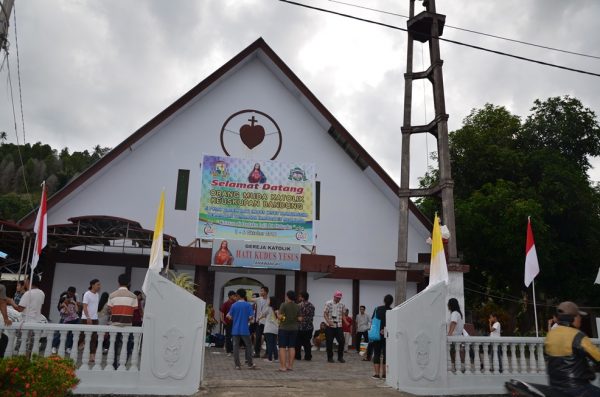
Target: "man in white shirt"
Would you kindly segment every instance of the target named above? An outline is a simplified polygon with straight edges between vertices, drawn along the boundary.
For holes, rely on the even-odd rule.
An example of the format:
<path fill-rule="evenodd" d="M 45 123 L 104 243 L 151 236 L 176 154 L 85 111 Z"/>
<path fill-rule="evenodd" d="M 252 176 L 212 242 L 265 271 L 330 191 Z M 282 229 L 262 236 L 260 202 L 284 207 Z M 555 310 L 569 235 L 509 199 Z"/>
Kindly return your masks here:
<path fill-rule="evenodd" d="M 256 324 L 254 354 L 254 358 L 259 358 L 261 349 L 264 330 L 266 319 L 266 310 L 268 306 L 268 294 L 269 290 L 267 286 L 260 287 L 259 297 L 255 301 L 256 307 L 255 314 Z"/>
<path fill-rule="evenodd" d="M 40 279 L 37 274 L 33 274 L 31 281 L 28 276 L 25 281 L 26 285 L 31 285 L 30 289 L 26 292 L 25 292 L 20 300 L 18 305 L 12 306 L 19 312 L 23 313 L 23 323 L 40 323 L 45 321 L 45 317 L 41 313 L 43 303 L 45 299 L 45 295 L 43 291 L 39 289 Z M 26 345 L 26 353 L 29 358 L 33 347 L 33 331 L 29 331 L 28 333 Z M 21 344 L 18 340 L 17 345 Z M 16 339 L 20 339 L 18 335 Z"/>
<path fill-rule="evenodd" d="M 495 313 L 491 313 L 489 317 L 489 324 L 490 336 L 495 337 L 500 337 L 501 335 L 501 326 L 499 322 Z"/>
<path fill-rule="evenodd" d="M 365 305 L 361 305 L 359 309 L 359 314 L 355 315 L 356 331 L 356 343 L 355 347 L 357 353 L 360 353 L 360 346 L 362 338 L 364 338 L 365 342 L 369 343 L 368 336 L 368 332 L 370 328 L 371 323 L 371 319 L 369 315 L 365 313 L 366 309 Z"/>
<path fill-rule="evenodd" d="M 101 288 L 100 280 L 96 279 L 90 280 L 90 285 L 88 289 L 85 293 L 82 300 L 83 308 L 81 318 L 81 323 L 89 325 L 98 325 L 98 314 L 99 292 Z M 92 335 L 90 343 L 90 351 L 89 362 L 94 364 L 98 337 L 96 331 Z M 83 333 L 81 333 L 79 339 L 79 345 L 80 351 L 84 346 L 84 342 Z"/>
<path fill-rule="evenodd" d="M 39 289 L 40 279 L 38 275 L 34 274 L 30 282 L 28 277 L 25 281 L 27 285 L 31 282 L 31 288 L 23 295 L 15 309 L 18 311 L 23 313 L 23 322 L 30 322 L 39 323 L 44 322 L 45 318 L 41 312 L 43 303 L 45 299 L 45 295 L 43 291 Z"/>
<path fill-rule="evenodd" d="M 343 354 L 345 343 L 342 327 L 342 320 L 343 314 L 346 308 L 345 305 L 340 302 L 342 298 L 342 292 L 338 290 L 335 292 L 332 300 L 326 302 L 324 312 L 324 319 L 327 326 L 326 331 L 326 342 L 327 358 L 329 363 L 333 363 L 333 343 L 334 337 L 338 344 L 338 362 L 343 363 L 345 362 Z"/>

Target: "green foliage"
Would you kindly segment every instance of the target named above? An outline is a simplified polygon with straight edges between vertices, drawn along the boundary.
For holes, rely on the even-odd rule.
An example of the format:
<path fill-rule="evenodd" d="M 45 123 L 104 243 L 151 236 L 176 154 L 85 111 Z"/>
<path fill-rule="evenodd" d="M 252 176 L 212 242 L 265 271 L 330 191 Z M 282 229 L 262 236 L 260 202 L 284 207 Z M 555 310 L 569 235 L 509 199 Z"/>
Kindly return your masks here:
<path fill-rule="evenodd" d="M 481 109 L 474 109 L 464 121 L 463 127 L 450 135 L 450 151 L 455 188 L 456 234 L 459 251 L 472 270 L 464 277 L 468 306 L 479 315 L 483 307 L 490 304 L 489 296 L 517 297 L 517 302 L 504 300 L 500 302 L 520 323 L 514 327 L 527 334 L 531 325 L 526 323 L 533 315 L 530 310 L 525 311 L 518 297 L 527 297 L 523 279 L 527 217 L 531 216 L 541 273 L 536 279 L 536 291 L 550 304 L 567 299 L 594 306 L 600 295 L 593 282 L 598 270 L 600 251 L 600 191 L 588 179 L 589 156 L 600 156 L 600 130 L 595 114 L 583 106 L 579 100 L 567 96 L 535 101 L 531 114 L 523 122 L 505 108 L 487 104 Z M 438 203 L 428 198 L 417 203 L 428 214 L 439 207 Z M 420 182 L 424 188 L 437 182 L 437 175 L 431 172 Z"/>
<path fill-rule="evenodd" d="M 193 294 L 195 289 L 195 285 L 191 276 L 187 273 L 178 273 L 173 271 L 169 271 L 168 275 L 169 275 L 168 279 L 178 286 Z"/>
<path fill-rule="evenodd" d="M 9 193 L 4 195 L 0 195 L 0 219 L 15 222 L 17 221 L 31 210 L 31 205 L 29 200 L 26 195 L 19 195 L 15 193 Z M 39 196 L 38 199 L 39 202 Z"/>
<path fill-rule="evenodd" d="M 57 356 L 43 357 L 34 355 L 30 360 L 24 356 L 15 356 L 8 358 L 0 359 L 0 397 L 11 397 L 26 396 L 30 397 L 57 396 L 63 396 L 70 395 L 72 390 L 80 382 L 75 375 L 75 363 L 70 358 L 62 358 Z"/>
<path fill-rule="evenodd" d="M 30 203 L 38 203 L 41 192 L 41 184 L 45 179 L 49 194 L 53 194 L 64 186 L 75 177 L 105 155 L 111 149 L 95 146 L 92 153 L 87 151 L 70 153 L 66 147 L 59 152 L 46 144 L 39 143 L 20 145 L 8 143 L 0 135 L 0 219 L 18 220 L 34 209 Z"/>

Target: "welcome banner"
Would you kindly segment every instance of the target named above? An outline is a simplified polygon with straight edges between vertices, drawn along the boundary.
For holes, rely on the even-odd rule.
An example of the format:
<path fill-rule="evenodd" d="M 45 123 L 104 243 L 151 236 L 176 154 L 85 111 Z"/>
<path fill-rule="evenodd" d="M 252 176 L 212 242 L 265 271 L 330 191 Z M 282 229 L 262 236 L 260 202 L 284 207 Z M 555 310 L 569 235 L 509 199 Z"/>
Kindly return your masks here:
<path fill-rule="evenodd" d="M 279 243 L 312 245 L 314 241 L 314 184 L 315 168 L 313 164 L 297 163 L 287 163 L 265 160 L 260 161 L 229 157 L 204 155 L 202 165 L 201 193 L 197 237 L 207 239 L 244 240 Z"/>
<path fill-rule="evenodd" d="M 289 244 L 279 244 L 256 242 L 229 240 L 214 240 L 212 252 L 212 265 L 219 266 L 244 267 L 295 270 L 300 270 L 300 246 Z"/>

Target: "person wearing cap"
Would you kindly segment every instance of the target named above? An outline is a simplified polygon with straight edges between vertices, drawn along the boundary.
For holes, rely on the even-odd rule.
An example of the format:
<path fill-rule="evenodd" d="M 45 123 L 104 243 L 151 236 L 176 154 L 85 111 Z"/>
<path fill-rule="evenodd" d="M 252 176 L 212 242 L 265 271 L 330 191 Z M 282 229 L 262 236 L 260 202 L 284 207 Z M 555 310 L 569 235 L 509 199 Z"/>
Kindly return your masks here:
<path fill-rule="evenodd" d="M 558 326 L 550 330 L 545 341 L 545 354 L 547 361 L 547 370 L 551 386 L 571 396 L 600 396 L 600 389 L 590 383 L 595 377 L 594 369 L 588 364 L 588 357 L 596 362 L 600 362 L 600 351 L 583 332 L 579 330 L 581 323 L 581 317 L 588 314 L 580 310 L 575 303 L 567 301 L 559 304 L 557 310 Z"/>
<path fill-rule="evenodd" d="M 328 362 L 333 363 L 333 341 L 335 337 L 338 344 L 338 356 L 337 361 L 341 363 L 345 362 L 343 357 L 345 342 L 342 327 L 342 320 L 344 312 L 346 308 L 344 304 L 340 302 L 342 297 L 342 292 L 338 290 L 334 293 L 332 300 L 326 302 L 324 313 L 324 317 L 327 327 L 325 331 L 326 335 L 326 349 Z"/>

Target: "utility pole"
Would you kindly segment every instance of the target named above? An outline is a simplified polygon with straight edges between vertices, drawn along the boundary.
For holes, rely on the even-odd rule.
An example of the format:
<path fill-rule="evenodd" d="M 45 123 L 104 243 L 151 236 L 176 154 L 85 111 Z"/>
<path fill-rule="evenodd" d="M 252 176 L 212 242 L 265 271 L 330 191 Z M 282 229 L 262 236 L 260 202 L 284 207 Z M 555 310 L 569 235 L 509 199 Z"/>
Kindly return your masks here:
<path fill-rule="evenodd" d="M 14 0 L 4 0 L 1 5 L 0 12 L 0 53 L 2 49 L 3 50 L 8 51 L 8 39 L 7 41 L 10 17 L 14 3 Z"/>
<path fill-rule="evenodd" d="M 407 272 L 417 264 L 408 263 L 408 235 L 409 201 L 411 197 L 435 196 L 441 198 L 442 210 L 441 220 L 449 229 L 451 236 L 446 247 L 448 259 L 449 281 L 449 295 L 456 297 L 464 309 L 464 294 L 463 273 L 468 271 L 468 266 L 460 264 L 457 252 L 453 194 L 454 183 L 451 176 L 447 123 L 448 117 L 446 111 L 442 68 L 443 62 L 440 57 L 439 37 L 442 35 L 445 22 L 445 15 L 437 14 L 435 0 L 423 0 L 424 11 L 415 16 L 415 0 L 410 0 L 410 5 L 408 25 L 407 63 L 405 76 L 404 117 L 402 129 L 401 173 L 400 190 L 398 258 L 396 264 L 396 302 L 400 303 L 406 300 Z M 437 139 L 439 180 L 436 186 L 423 189 L 410 189 L 410 137 L 417 133 L 430 133 Z M 419 79 L 427 79 L 432 85 L 435 116 L 428 124 L 416 126 L 411 125 L 412 99 L 412 81 Z M 413 54 L 414 40 L 424 43 L 428 42 L 431 65 L 425 70 L 413 73 Z"/>

